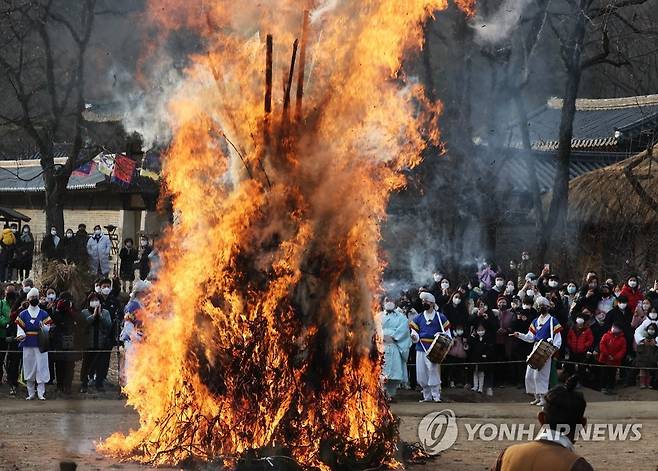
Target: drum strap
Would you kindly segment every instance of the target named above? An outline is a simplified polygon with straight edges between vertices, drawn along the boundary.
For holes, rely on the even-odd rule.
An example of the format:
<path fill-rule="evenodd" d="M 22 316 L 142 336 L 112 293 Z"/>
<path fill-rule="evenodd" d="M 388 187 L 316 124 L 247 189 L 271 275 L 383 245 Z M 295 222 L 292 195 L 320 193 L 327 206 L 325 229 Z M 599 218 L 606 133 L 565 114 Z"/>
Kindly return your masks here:
<path fill-rule="evenodd" d="M 554 332 L 553 321 L 553 317 L 551 314 L 550 319 L 550 326 L 549 324 L 550 330 L 550 341 L 551 345 L 553 345 L 553 341 L 554 335 L 553 330 Z"/>

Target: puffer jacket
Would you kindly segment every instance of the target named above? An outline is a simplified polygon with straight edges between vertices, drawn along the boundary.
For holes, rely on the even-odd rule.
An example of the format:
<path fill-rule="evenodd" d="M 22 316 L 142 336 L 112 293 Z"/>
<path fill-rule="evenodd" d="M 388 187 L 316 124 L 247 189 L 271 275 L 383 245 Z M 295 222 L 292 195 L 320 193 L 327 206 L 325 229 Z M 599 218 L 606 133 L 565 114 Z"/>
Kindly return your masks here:
<path fill-rule="evenodd" d="M 626 354 L 627 342 L 623 332 L 618 334 L 613 334 L 612 331 L 608 331 L 603 336 L 600 343 L 598 362 L 602 364 L 609 365 L 620 366 Z"/>
<path fill-rule="evenodd" d="M 586 353 L 592 346 L 594 341 L 594 337 L 590 327 L 585 327 L 581 329 L 574 328 L 570 329 L 567 335 L 567 345 L 570 352 L 578 354 Z"/>

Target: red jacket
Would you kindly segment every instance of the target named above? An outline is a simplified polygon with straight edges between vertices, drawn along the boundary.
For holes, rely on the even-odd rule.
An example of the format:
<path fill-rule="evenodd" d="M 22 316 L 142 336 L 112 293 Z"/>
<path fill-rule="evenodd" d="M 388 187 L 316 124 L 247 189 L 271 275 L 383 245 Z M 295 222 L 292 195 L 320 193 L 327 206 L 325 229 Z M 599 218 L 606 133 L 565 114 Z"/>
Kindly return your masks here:
<path fill-rule="evenodd" d="M 619 296 L 626 296 L 628 300 L 628 306 L 633 314 L 639 302 L 641 302 L 644 298 L 643 294 L 638 287 L 634 289 L 628 286 L 628 284 L 624 284 Z"/>
<path fill-rule="evenodd" d="M 602 364 L 619 366 L 625 356 L 627 346 L 625 337 L 622 331 L 616 335 L 609 331 L 603 335 L 600 344 L 598 361 Z M 612 359 L 608 358 L 612 355 Z"/>
<path fill-rule="evenodd" d="M 567 346 L 572 353 L 582 354 L 587 352 L 593 344 L 594 340 L 593 334 L 591 328 L 587 326 L 582 329 L 578 330 L 575 328 L 570 329 L 567 335 Z"/>

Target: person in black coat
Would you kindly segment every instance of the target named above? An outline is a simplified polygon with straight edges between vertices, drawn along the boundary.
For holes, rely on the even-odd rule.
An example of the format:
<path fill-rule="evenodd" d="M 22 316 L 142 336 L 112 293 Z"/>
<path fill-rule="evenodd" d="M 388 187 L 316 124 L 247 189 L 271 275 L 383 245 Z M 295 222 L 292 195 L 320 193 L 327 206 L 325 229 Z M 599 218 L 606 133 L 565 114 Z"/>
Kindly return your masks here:
<path fill-rule="evenodd" d="M 63 259 L 62 252 L 63 246 L 62 239 L 59 235 L 56 228 L 54 226 L 50 228 L 50 233 L 42 240 L 41 247 L 41 251 L 46 261 L 60 260 Z"/>
<path fill-rule="evenodd" d="M 465 298 L 461 291 L 455 291 L 443 308 L 442 311 L 449 321 L 452 326 L 460 325 L 465 327 L 468 323 L 467 303 Z"/>
<path fill-rule="evenodd" d="M 51 315 L 53 323 L 51 327 L 51 348 L 57 352 L 52 354 L 55 364 L 56 379 L 58 391 L 66 395 L 70 395 L 72 391 L 72 383 L 74 375 L 75 362 L 80 360 L 83 356 L 78 352 L 83 346 L 81 342 L 81 331 L 84 327 L 78 313 L 73 309 L 72 295 L 68 292 L 63 292 L 57 301 Z"/>
<path fill-rule="evenodd" d="M 518 338 L 515 338 L 511 353 L 511 359 L 520 363 L 513 363 L 514 367 L 514 379 L 518 388 L 525 388 L 525 380 L 526 366 L 525 362 L 533 347 L 533 345 Z M 531 322 L 538 317 L 538 312 L 533 306 L 533 300 L 527 297 L 523 299 L 521 307 L 514 311 L 515 315 L 511 328 L 515 332 L 528 332 Z"/>
<path fill-rule="evenodd" d="M 132 285 L 135 278 L 135 265 L 139 257 L 138 251 L 134 246 L 132 238 L 126 238 L 122 247 L 119 253 L 120 264 L 119 277 L 121 282 L 121 286 L 124 291 L 129 293 L 132 289 Z"/>
<path fill-rule="evenodd" d="M 77 248 L 74 234 L 72 229 L 68 228 L 65 232 L 65 236 L 62 242 L 62 258 L 70 262 L 75 262 L 76 258 L 76 252 Z"/>
<path fill-rule="evenodd" d="M 152 246 L 150 245 L 148 237 L 142 236 L 140 239 L 140 251 L 138 264 L 139 272 L 139 276 L 141 280 L 146 280 L 150 271 L 150 261 L 149 256 L 152 250 Z"/>
<path fill-rule="evenodd" d="M 15 266 L 18 271 L 18 280 L 20 281 L 29 278 L 33 263 L 33 257 L 35 246 L 34 238 L 29 225 L 24 225 L 19 236 L 17 237 L 15 255 Z"/>
<path fill-rule="evenodd" d="M 477 363 L 473 373 L 473 382 L 472 391 L 481 393 L 486 389 L 487 396 L 493 396 L 493 381 L 492 368 L 486 364 L 495 361 L 494 354 L 495 332 L 489 328 L 489 324 L 486 321 L 480 320 L 475 323 L 475 327 L 469 341 L 469 358 L 471 362 Z"/>
<path fill-rule="evenodd" d="M 574 309 L 582 311 L 585 308 L 592 312 L 596 312 L 599 303 L 601 299 L 601 294 L 598 279 L 595 275 L 590 275 L 585 284 L 581 289 L 576 300 Z"/>
<path fill-rule="evenodd" d="M 72 261 L 78 265 L 83 265 L 83 269 L 86 269 L 86 266 L 89 262 L 89 256 L 87 250 L 87 246 L 89 235 L 86 230 L 86 224 L 79 224 L 78 229 L 74 236 L 72 254 L 71 253 Z"/>

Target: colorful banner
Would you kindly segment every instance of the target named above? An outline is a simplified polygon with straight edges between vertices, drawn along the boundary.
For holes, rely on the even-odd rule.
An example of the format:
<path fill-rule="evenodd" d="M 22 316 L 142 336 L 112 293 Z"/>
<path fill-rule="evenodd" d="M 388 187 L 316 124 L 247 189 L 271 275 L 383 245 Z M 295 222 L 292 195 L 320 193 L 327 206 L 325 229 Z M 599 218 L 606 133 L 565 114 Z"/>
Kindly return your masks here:
<path fill-rule="evenodd" d="M 136 162 L 124 154 L 119 154 L 115 159 L 113 172 L 111 182 L 117 184 L 124 186 L 128 186 L 131 184 L 136 168 Z"/>
<path fill-rule="evenodd" d="M 83 177 L 88 176 L 91 174 L 95 167 L 95 162 L 92 160 L 81 165 L 75 169 L 72 173 L 73 176 Z"/>
<path fill-rule="evenodd" d="M 114 168 L 115 162 L 115 154 L 108 154 L 102 153 L 93 159 L 97 161 L 97 167 L 99 172 L 109 177 L 112 176 Z"/>

